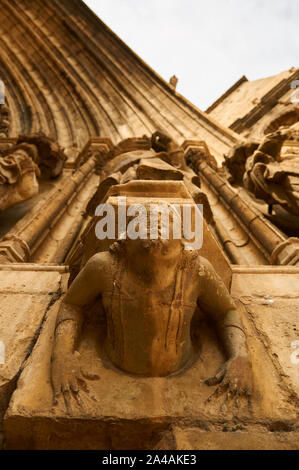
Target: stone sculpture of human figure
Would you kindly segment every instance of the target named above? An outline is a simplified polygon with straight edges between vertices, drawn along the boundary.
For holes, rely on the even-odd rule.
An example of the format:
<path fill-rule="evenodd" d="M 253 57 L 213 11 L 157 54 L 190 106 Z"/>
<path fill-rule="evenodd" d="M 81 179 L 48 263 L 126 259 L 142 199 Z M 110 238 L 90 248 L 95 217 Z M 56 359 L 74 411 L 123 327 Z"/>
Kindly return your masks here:
<path fill-rule="evenodd" d="M 5 156 L 0 155 L 0 211 L 8 208 L 18 203 L 31 198 L 37 194 L 38 194 L 39 188 L 38 178 L 40 175 L 40 170 L 35 162 L 37 155 L 37 150 L 33 145 L 23 144 L 13 148 L 12 150 L 8 150 Z"/>
<path fill-rule="evenodd" d="M 184 369 L 192 357 L 193 353 L 190 331 L 192 318 L 197 306 L 213 321 L 226 352 L 227 360 L 214 376 L 206 380 L 207 385 L 217 385 L 216 394 L 226 391 L 233 395 L 251 395 L 251 366 L 246 343 L 246 339 L 240 315 L 224 284 L 209 261 L 199 256 L 198 251 L 186 251 L 182 239 L 155 239 L 120 240 L 112 244 L 109 251 L 100 252 L 91 257 L 70 286 L 61 304 L 56 323 L 52 360 L 52 381 L 55 404 L 61 396 L 68 400 L 72 394 L 76 395 L 84 384 L 85 378 L 77 349 L 83 323 L 85 310 L 94 302 L 101 300 L 106 315 L 107 329 L 105 344 L 106 353 L 112 364 L 121 370 L 137 376 L 162 377 Z"/>

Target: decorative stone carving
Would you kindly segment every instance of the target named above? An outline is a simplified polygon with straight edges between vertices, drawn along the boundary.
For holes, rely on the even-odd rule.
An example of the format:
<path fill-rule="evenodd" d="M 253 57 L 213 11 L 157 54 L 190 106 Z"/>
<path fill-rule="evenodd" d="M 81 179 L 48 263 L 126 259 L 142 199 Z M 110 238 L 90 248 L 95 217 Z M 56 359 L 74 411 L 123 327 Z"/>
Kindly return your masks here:
<path fill-rule="evenodd" d="M 243 186 L 243 178 L 245 171 L 245 165 L 248 157 L 250 157 L 255 151 L 259 147 L 259 143 L 255 142 L 246 141 L 233 147 L 229 154 L 224 156 L 225 160 L 222 167 L 227 180 L 233 185 Z"/>
<path fill-rule="evenodd" d="M 205 142 L 203 141 L 186 140 L 182 146 L 185 152 L 185 158 L 187 165 L 193 169 L 196 174 L 200 174 L 200 167 L 201 163 L 205 162 L 212 168 L 218 172 L 218 166 L 216 160 L 210 152 Z"/>
<path fill-rule="evenodd" d="M 20 136 L 17 140 L 16 144 L 1 152 L 0 157 L 0 210 L 3 210 L 15 204 L 28 199 L 36 195 L 39 190 L 38 178 L 42 178 L 46 179 L 58 177 L 61 173 L 66 159 L 62 150 L 57 143 L 42 135 L 37 134 L 30 136 Z"/>
<path fill-rule="evenodd" d="M 45 196 L 40 203 L 25 215 L 20 223 L 17 223 L 0 241 L 0 264 L 20 262 L 27 262 L 31 260 L 31 255 L 39 244 L 41 238 L 45 232 L 49 232 L 50 227 L 55 230 L 55 225 L 60 222 L 61 218 L 67 219 L 67 211 L 72 211 L 72 216 L 75 215 L 74 222 L 64 235 L 63 241 L 60 245 L 58 251 L 55 245 L 54 252 L 57 257 L 56 262 L 62 262 L 82 222 L 83 214 L 78 217 L 78 212 L 73 213 L 72 208 L 73 204 L 76 204 L 77 197 L 73 198 L 76 193 L 80 198 L 80 189 L 90 177 L 95 167 L 95 161 L 91 159 L 85 163 L 66 179 L 62 179 L 57 183 L 56 188 L 49 197 Z M 91 191 L 94 190 L 94 183 L 92 185 Z M 91 193 L 87 192 L 89 198 Z"/>
<path fill-rule="evenodd" d="M 3 210 L 15 204 L 28 199 L 37 194 L 39 187 L 37 179 L 40 174 L 40 170 L 35 162 L 37 159 L 37 152 L 36 147 L 28 144 L 21 144 L 2 153 L 0 160 L 0 210 Z"/>
<path fill-rule="evenodd" d="M 281 149 L 284 142 L 292 136 L 292 131 L 287 129 L 282 129 L 267 136 L 259 146 L 255 143 L 246 143 L 233 149 L 226 159 L 224 167 L 229 174 L 229 182 L 239 185 L 243 185 L 255 198 L 265 201 L 269 206 L 269 213 L 271 214 L 273 205 L 278 204 L 292 214 L 299 215 L 299 167 L 298 158 L 281 158 Z"/>
<path fill-rule="evenodd" d="M 55 136 L 69 158 L 60 181 L 41 180 L 57 176 L 62 161 L 38 142 L 17 142 L 37 149 L 35 164 L 42 175 L 35 177 L 41 193 L 30 201 L 0 212 L 0 232 L 6 236 L 0 240 L 0 342 L 5 342 L 5 364 L 0 364 L 0 449 L 3 429 L 6 449 L 48 449 L 227 449 L 298 448 L 298 400 L 299 242 L 293 229 L 297 215 L 274 203 L 272 215 L 267 214 L 267 204 L 253 199 L 243 186 L 243 170 L 239 176 L 241 189 L 232 187 L 216 164 L 207 147 L 220 164 L 224 154 L 244 137 L 264 138 L 263 131 L 275 132 L 281 124 L 290 125 L 298 119 L 298 89 L 299 69 L 251 82 L 242 77 L 204 113 L 175 91 L 175 77 L 168 85 L 86 8 L 82 0 L 23 1 L 2 0 L 0 11 L 1 42 L 5 50 L 1 51 L 1 74 L 6 84 L 11 116 L 0 108 L 0 153 L 17 143 L 13 137 L 40 129 Z M 145 240 L 98 240 L 95 234 L 95 208 L 102 202 L 115 201 L 119 195 L 126 196 L 128 204 L 153 201 L 169 204 L 175 199 L 180 204 L 200 202 L 204 205 L 204 244 L 197 253 L 183 251 L 180 240 L 145 244 Z M 249 407 L 245 389 L 251 389 L 251 381 L 244 378 L 244 391 L 232 388 L 233 400 L 227 396 L 233 377 L 252 368 L 244 358 L 240 368 L 226 362 L 230 356 L 223 333 L 240 334 L 244 346 L 243 327 L 252 365 L 253 389 Z M 218 279 L 213 290 L 215 270 L 232 297 L 242 318 L 231 318 L 223 325 L 216 314 L 216 302 L 225 290 Z M 287 138 L 275 163 L 295 162 L 296 139 Z M 102 287 L 109 286 L 97 299 L 81 306 L 73 295 Z M 150 139 L 155 125 L 180 139 L 205 139 L 178 145 L 161 134 Z M 272 222 L 282 214 L 289 221 L 290 232 Z M 53 407 L 52 373 L 56 367 L 56 384 L 58 403 Z M 82 278 L 91 266 L 96 279 L 84 286 Z M 67 300 L 72 293 L 74 318 L 67 318 Z M 130 139 L 114 145 L 120 138 L 145 134 L 150 137 Z M 68 346 L 77 353 L 63 363 Z M 208 294 L 213 308 L 204 308 L 204 297 Z M 72 373 L 72 363 L 79 381 L 68 380 Z M 71 272 L 70 286 L 67 296 L 63 298 L 69 279 L 69 264 Z M 55 351 L 60 341 L 61 353 L 56 360 Z M 10 167 L 9 176 L 15 178 L 15 169 Z M 259 144 L 245 158 L 252 158 Z M 199 298 L 191 321 L 194 301 Z M 210 219 L 206 197 L 211 205 Z M 184 158 L 194 171 L 186 168 Z"/>
<path fill-rule="evenodd" d="M 174 91 L 175 91 L 177 86 L 178 80 L 178 78 L 174 75 L 170 78 L 169 82 Z"/>
<path fill-rule="evenodd" d="M 36 162 L 41 172 L 41 176 L 46 179 L 51 178 L 55 178 L 59 177 L 63 169 L 66 159 L 63 150 L 58 143 L 52 140 L 41 133 L 26 136 L 28 135 L 20 135 L 17 141 L 17 145 L 25 143 L 36 146 L 37 152 L 37 158 Z"/>
<path fill-rule="evenodd" d="M 213 217 L 208 200 L 204 192 L 200 188 L 200 180 L 193 170 L 186 165 L 184 154 L 184 150 L 177 145 L 174 141 L 165 134 L 158 132 L 154 132 L 150 141 L 147 137 L 126 139 L 119 144 L 105 156 L 106 165 L 102 163 L 102 170 L 100 174 L 100 184 L 96 193 L 88 205 L 87 209 L 88 215 L 93 215 L 96 206 L 103 201 L 106 193 L 111 186 L 115 184 L 124 183 L 137 179 L 146 180 L 183 180 L 193 198 L 196 204 L 204 204 L 204 216 L 209 224 L 213 221 Z"/>
<path fill-rule="evenodd" d="M 111 140 L 107 138 L 93 137 L 87 143 L 80 153 L 78 153 L 75 159 L 68 160 L 65 167 L 72 168 L 78 168 L 83 165 L 91 158 L 95 159 L 95 170 L 96 174 L 100 174 L 103 168 L 109 160 L 109 159 L 113 158 L 113 154 L 114 148 Z"/>
<path fill-rule="evenodd" d="M 0 137 L 8 137 L 9 132 L 10 118 L 9 110 L 8 106 L 4 104 L 0 104 Z"/>
<path fill-rule="evenodd" d="M 104 158 L 107 163 L 103 168 L 100 175 L 100 183 L 96 192 L 87 205 L 86 214 L 93 218 L 81 236 L 81 240 L 70 253 L 68 257 L 71 273 L 71 281 L 78 272 L 81 266 L 85 261 L 83 245 L 97 245 L 97 241 L 93 237 L 90 241 L 89 235 L 94 229 L 94 215 L 97 206 L 106 201 L 110 189 L 117 185 L 121 185 L 138 180 L 174 182 L 175 181 L 183 181 L 185 190 L 187 190 L 195 203 L 203 205 L 203 215 L 207 224 L 213 223 L 213 215 L 206 195 L 200 188 L 200 184 L 199 177 L 189 168 L 186 165 L 184 157 L 184 151 L 166 135 L 159 132 L 153 134 L 151 141 L 147 138 L 132 138 L 124 140 L 108 152 Z M 101 250 L 109 249 L 106 244 Z M 166 183 L 163 187 L 166 191 L 168 187 Z M 162 189 L 161 194 L 165 197 Z"/>
<path fill-rule="evenodd" d="M 217 373 L 207 381 L 208 385 L 221 384 L 218 391 L 228 389 L 237 394 L 251 394 L 251 368 L 248 356 L 245 336 L 240 316 L 222 281 L 216 274 L 211 264 L 196 253 L 184 251 L 181 240 L 127 240 L 111 248 L 110 252 L 99 253 L 91 258 L 73 282 L 66 295 L 60 309 L 56 324 L 54 349 L 52 359 L 52 379 L 56 400 L 62 395 L 67 401 L 70 394 L 78 392 L 81 383 L 84 379 L 76 352 L 76 346 L 79 342 L 86 309 L 92 310 L 95 302 L 101 299 L 107 322 L 107 334 L 105 342 L 106 352 L 111 363 L 119 369 L 134 375 L 153 376 L 165 376 L 181 370 L 194 360 L 190 328 L 192 318 L 198 303 L 218 329 L 224 347 L 227 353 L 227 361 Z"/>
<path fill-rule="evenodd" d="M 58 312 L 52 358 L 52 383 L 56 402 L 62 399 L 68 406 L 90 375 L 82 366 L 76 348 L 82 337 L 86 316 L 104 314 L 107 326 L 104 347 L 108 362 L 119 370 L 138 376 L 162 377 L 181 372 L 196 360 L 192 338 L 192 319 L 199 306 L 217 329 L 228 360 L 211 379 L 206 380 L 208 385 L 219 385 L 214 394 L 230 390 L 232 394 L 249 396 L 251 392 L 251 366 L 247 351 L 246 340 L 240 315 L 224 284 L 210 263 L 195 250 L 190 252 L 184 249 L 183 239 L 161 239 L 161 231 L 157 240 L 145 239 L 125 240 L 116 235 L 114 240 L 98 240 L 94 234 L 98 218 L 93 215 L 98 203 L 105 201 L 117 208 L 116 196 L 126 195 L 127 205 L 138 204 L 148 205 L 152 200 L 169 205 L 174 201 L 180 205 L 188 203 L 196 207 L 185 182 L 185 171 L 192 178 L 193 172 L 186 167 L 182 150 L 163 134 L 155 133 L 152 138 L 152 146 L 158 153 L 148 150 L 133 150 L 130 141 L 130 151 L 125 153 L 126 145 L 122 144 L 121 160 L 116 156 L 102 171 L 107 176 L 108 169 L 115 172 L 105 178 L 88 207 L 88 213 L 93 216 L 81 237 L 81 243 L 69 258 L 71 274 L 69 289 Z M 205 228 L 205 246 L 208 246 L 211 235 Z M 128 171 L 132 171 L 133 178 L 128 177 L 129 182 L 124 182 Z M 216 262 L 216 248 L 209 253 Z M 140 142 L 135 140 L 137 148 Z"/>

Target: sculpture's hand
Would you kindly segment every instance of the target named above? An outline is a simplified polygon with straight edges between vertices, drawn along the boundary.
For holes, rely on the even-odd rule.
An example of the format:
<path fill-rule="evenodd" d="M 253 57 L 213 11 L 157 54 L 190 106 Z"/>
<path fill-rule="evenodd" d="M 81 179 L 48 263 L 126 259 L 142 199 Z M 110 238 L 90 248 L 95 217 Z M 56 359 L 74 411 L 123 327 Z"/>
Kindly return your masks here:
<path fill-rule="evenodd" d="M 75 354 L 70 353 L 57 357 L 53 356 L 52 363 L 52 382 L 54 394 L 54 406 L 58 403 L 59 398 L 63 396 L 67 404 L 72 393 L 78 394 L 80 388 L 87 389 L 85 379 L 81 370 L 79 359 L 80 356 L 78 352 L 73 353 Z"/>
<path fill-rule="evenodd" d="M 251 363 L 248 356 L 238 356 L 230 359 L 220 368 L 214 376 L 206 380 L 205 383 L 210 386 L 215 385 L 219 385 L 208 399 L 209 402 L 212 398 L 212 397 L 217 396 L 224 392 L 227 392 L 227 398 L 241 396 L 246 396 L 250 398 L 252 391 L 252 372 Z"/>

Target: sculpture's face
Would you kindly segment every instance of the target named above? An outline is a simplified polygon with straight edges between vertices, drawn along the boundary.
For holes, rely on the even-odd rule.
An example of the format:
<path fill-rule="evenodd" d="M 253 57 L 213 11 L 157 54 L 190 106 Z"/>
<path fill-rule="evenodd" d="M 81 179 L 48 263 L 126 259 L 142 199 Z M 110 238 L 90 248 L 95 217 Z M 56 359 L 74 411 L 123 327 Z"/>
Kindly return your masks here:
<path fill-rule="evenodd" d="M 150 254 L 151 258 L 164 260 L 171 259 L 178 257 L 181 252 L 183 248 L 181 240 L 175 239 L 160 239 L 154 240 L 149 239 L 143 240 L 139 239 L 135 240 L 127 240 L 125 244 L 127 254 L 132 257 L 136 259 L 140 257 L 144 256 L 148 257 Z"/>

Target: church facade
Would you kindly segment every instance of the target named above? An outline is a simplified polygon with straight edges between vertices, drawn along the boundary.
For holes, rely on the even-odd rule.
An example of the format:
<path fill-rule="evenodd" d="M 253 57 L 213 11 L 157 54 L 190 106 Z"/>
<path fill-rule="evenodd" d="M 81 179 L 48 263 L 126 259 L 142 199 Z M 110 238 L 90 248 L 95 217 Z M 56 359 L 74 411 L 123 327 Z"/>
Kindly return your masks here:
<path fill-rule="evenodd" d="M 295 68 L 252 82 L 244 76 L 204 112 L 176 92 L 176 76 L 167 83 L 119 38 L 80 0 L 22 0 L 2 0 L 0 28 L 0 76 L 3 92 L 0 110 L 0 444 L 10 449 L 298 449 L 299 324 L 299 110 L 299 68 Z M 104 242 L 95 236 L 98 205 L 126 196 L 128 204 L 199 204 L 203 210 L 203 244 L 196 254 L 179 258 L 169 249 L 164 275 L 156 245 L 136 248 L 136 261 L 143 248 L 152 256 L 140 268 L 140 279 L 130 272 L 131 243 L 120 256 L 112 253 L 112 249 L 123 250 L 118 238 Z M 83 389 L 63 386 L 58 328 L 66 343 L 72 338 Z M 94 265 L 100 283 L 108 286 L 106 291 L 89 290 L 94 280 L 91 260 L 98 260 Z M 195 270 L 210 296 L 197 289 Z M 228 364 L 237 357 L 248 358 L 248 363 L 235 361 L 236 372 Z M 228 373 L 236 373 L 236 391 Z M 55 403 L 56 382 L 61 401 Z M 77 309 L 85 314 L 83 325 Z M 133 316 L 136 309 L 144 320 Z M 205 380 L 216 373 L 214 382 Z"/>

